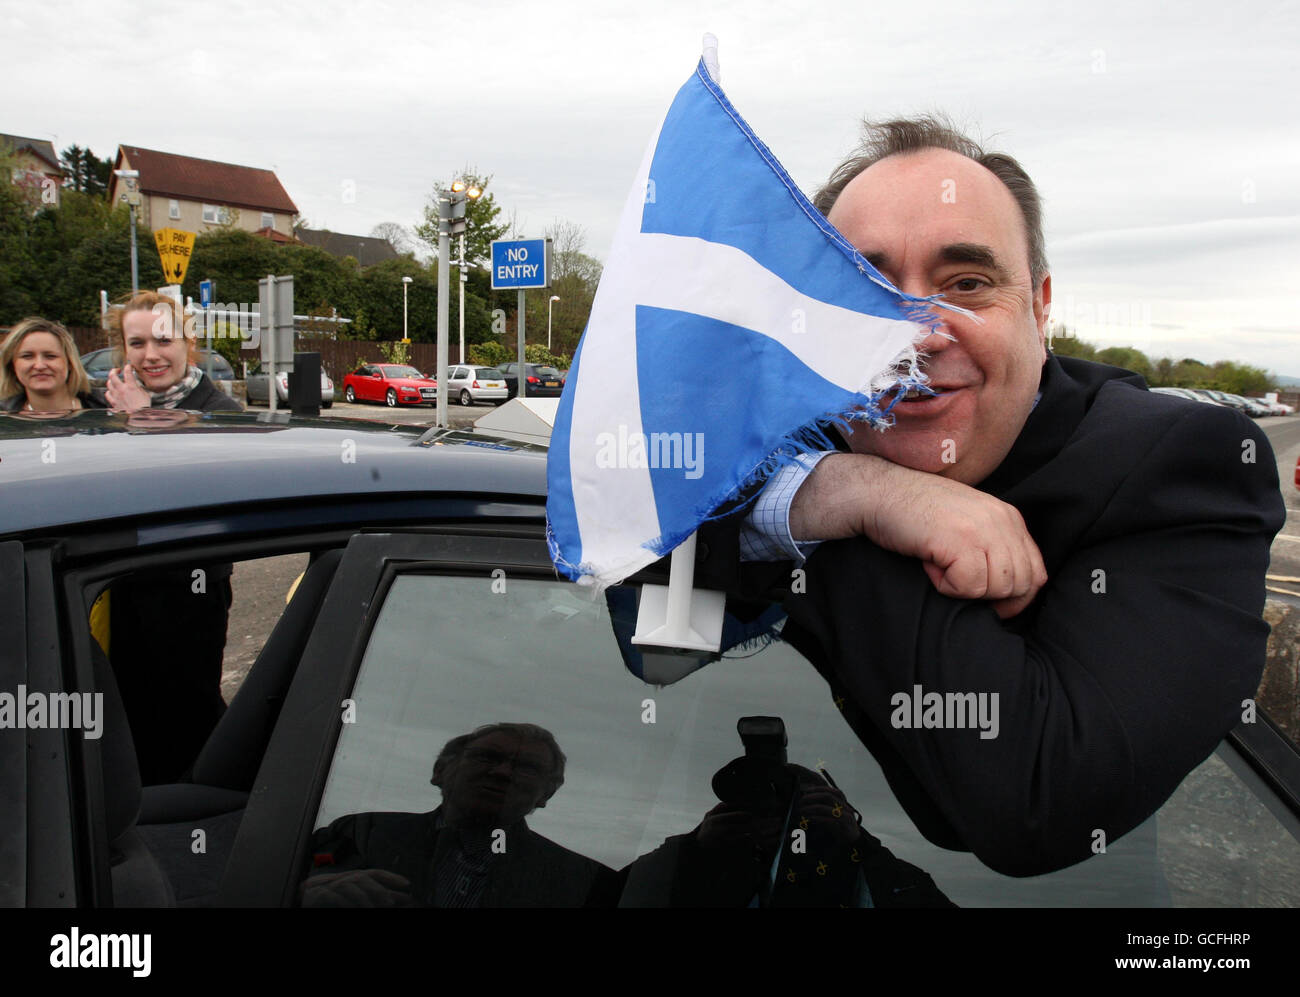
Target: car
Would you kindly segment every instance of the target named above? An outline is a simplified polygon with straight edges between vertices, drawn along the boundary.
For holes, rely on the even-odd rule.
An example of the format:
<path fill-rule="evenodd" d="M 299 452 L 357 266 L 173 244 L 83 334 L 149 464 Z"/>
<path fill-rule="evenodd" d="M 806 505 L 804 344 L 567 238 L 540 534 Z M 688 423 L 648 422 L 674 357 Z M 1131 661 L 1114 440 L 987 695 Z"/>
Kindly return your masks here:
<path fill-rule="evenodd" d="M 1167 394 L 1204 404 L 1217 405 L 1220 404 L 1212 398 L 1198 393 L 1190 389 L 1173 387 L 1156 387 L 1149 390 L 1159 393 Z"/>
<path fill-rule="evenodd" d="M 524 363 L 526 387 L 525 393 L 526 397 L 557 397 L 562 396 L 565 380 L 557 369 L 549 365 Z M 509 399 L 516 397 L 518 392 L 518 377 L 517 373 L 518 363 L 513 361 L 496 365 L 498 370 L 505 376 Z"/>
<path fill-rule="evenodd" d="M 81 361 L 90 379 L 92 387 L 106 388 L 109 371 L 118 365 L 114 360 L 114 350 L 110 347 L 92 351 L 82 355 Z M 228 395 L 236 375 L 229 362 L 220 354 L 205 348 L 200 348 L 198 365 L 207 373 L 209 358 L 211 358 L 211 377 Z"/>
<path fill-rule="evenodd" d="M 267 375 L 259 370 L 255 372 L 250 372 L 245 379 L 246 389 L 246 399 L 249 405 L 256 403 L 269 404 L 267 385 Z M 323 369 L 320 374 L 320 406 L 325 409 L 332 407 L 334 400 L 334 384 Z M 288 404 L 288 373 L 280 370 L 277 374 L 277 400 L 283 404 Z"/>
<path fill-rule="evenodd" d="M 490 401 L 497 405 L 504 403 L 509 397 L 509 391 L 505 382 L 505 376 L 498 368 L 487 366 L 457 365 L 448 370 L 448 397 L 457 401 L 463 406 L 468 406 L 481 401 Z"/>
<path fill-rule="evenodd" d="M 409 364 L 363 364 L 344 377 L 344 399 L 350 403 L 369 402 L 381 402 L 389 406 L 428 404 L 436 408 L 437 396 L 437 380 L 425 375 Z"/>
<path fill-rule="evenodd" d="M 453 739 L 499 719 L 534 724 L 550 732 L 568 759 L 562 786 L 526 820 L 528 838 L 494 833 L 483 845 L 524 864 L 536 837 L 616 871 L 621 906 L 661 906 L 675 902 L 679 870 L 673 856 L 719 799 L 713 788 L 755 737 L 839 789 L 898 863 L 873 850 L 876 906 L 922 898 L 934 887 L 961 906 L 1282 906 L 1300 896 L 1300 751 L 1265 714 L 1233 731 L 1150 820 L 1077 866 L 1030 878 L 1010 878 L 922 838 L 832 700 L 814 667 L 780 637 L 779 605 L 734 616 L 721 660 L 643 654 L 630 643 L 642 587 L 667 581 L 665 559 L 593 599 L 584 588 L 556 577 L 546 541 L 546 448 L 484 433 L 278 413 L 81 412 L 53 419 L 0 415 L 0 478 L 8 501 L 0 532 L 0 632 L 13 636 L 0 660 L 0 693 L 90 704 L 102 696 L 95 724 L 65 708 L 60 727 L 41 721 L 0 732 L 0 905 L 44 907 L 297 906 L 352 866 L 335 828 L 398 818 L 431 828 L 439 797 L 429 774 Z M 143 786 L 111 642 L 105 654 L 89 620 L 101 595 L 125 576 L 167 570 L 198 586 L 213 563 L 232 563 L 236 607 L 225 646 L 252 663 L 227 672 L 229 705 L 182 782 Z M 812 850 L 780 874 L 819 884 L 858 874 L 851 858 L 819 874 Z M 524 778 L 532 760 L 482 756 L 499 787 Z M 520 888 L 544 905 L 550 872 L 540 865 Z"/>

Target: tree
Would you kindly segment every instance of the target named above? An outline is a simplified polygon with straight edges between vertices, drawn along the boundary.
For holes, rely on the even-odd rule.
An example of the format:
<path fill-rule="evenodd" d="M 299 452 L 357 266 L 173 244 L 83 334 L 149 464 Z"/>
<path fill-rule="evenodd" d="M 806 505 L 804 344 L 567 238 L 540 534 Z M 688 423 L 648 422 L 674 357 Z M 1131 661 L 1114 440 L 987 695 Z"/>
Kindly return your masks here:
<path fill-rule="evenodd" d="M 478 199 L 467 201 L 466 211 L 467 229 L 465 236 L 465 259 L 473 266 L 484 266 L 490 259 L 492 241 L 502 238 L 508 227 L 498 219 L 502 211 L 487 188 L 493 177 L 479 174 L 467 166 L 460 176 L 468 185 L 479 188 L 483 192 Z M 424 222 L 415 228 L 415 235 L 437 254 L 439 218 L 439 195 L 443 187 L 439 183 L 434 189 L 424 210 Z"/>
<path fill-rule="evenodd" d="M 112 168 L 111 160 L 98 158 L 88 147 L 84 149 L 74 144 L 60 153 L 60 164 L 65 173 L 64 188 L 106 199 L 108 193 Z"/>
<path fill-rule="evenodd" d="M 410 229 L 396 222 L 380 222 L 371 231 L 369 236 L 386 240 L 399 255 L 415 252 L 416 242 Z"/>
<path fill-rule="evenodd" d="M 1133 347 L 1109 347 L 1098 352 L 1096 356 L 1097 361 L 1126 369 L 1142 375 L 1145 380 L 1150 380 L 1152 369 L 1152 364 L 1145 354 Z"/>

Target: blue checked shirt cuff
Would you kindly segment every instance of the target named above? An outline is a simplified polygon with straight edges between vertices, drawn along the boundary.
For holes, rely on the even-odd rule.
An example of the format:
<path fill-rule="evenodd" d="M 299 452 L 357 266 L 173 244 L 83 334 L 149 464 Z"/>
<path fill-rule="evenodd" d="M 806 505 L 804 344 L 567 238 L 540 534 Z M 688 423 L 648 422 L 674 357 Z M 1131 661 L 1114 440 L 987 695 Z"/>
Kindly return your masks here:
<path fill-rule="evenodd" d="M 796 542 L 791 535 L 789 525 L 789 513 L 795 494 L 821 459 L 834 451 L 817 453 L 797 455 L 794 463 L 785 466 L 775 473 L 761 491 L 750 513 L 742 523 L 739 536 L 740 557 L 742 561 L 771 561 L 792 560 L 802 563 L 822 541 Z"/>

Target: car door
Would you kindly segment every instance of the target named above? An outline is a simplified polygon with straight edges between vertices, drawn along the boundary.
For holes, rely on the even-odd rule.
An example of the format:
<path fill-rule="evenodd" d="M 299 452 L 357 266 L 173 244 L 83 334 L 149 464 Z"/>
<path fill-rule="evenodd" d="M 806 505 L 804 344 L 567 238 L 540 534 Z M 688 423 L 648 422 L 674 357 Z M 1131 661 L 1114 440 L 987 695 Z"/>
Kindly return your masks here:
<path fill-rule="evenodd" d="M 353 537 L 330 586 L 265 757 L 229 863 L 219 902 L 238 906 L 291 905 L 337 869 L 361 869 L 335 840 L 341 828 L 394 820 L 431 827 L 444 802 L 429 775 L 455 738 L 501 720 L 548 730 L 568 759 L 562 786 L 524 821 L 527 832 L 620 874 L 622 906 L 666 906 L 691 893 L 682 851 L 717 802 L 715 775 L 744 750 L 736 732 L 741 716 L 782 717 L 790 762 L 831 777 L 870 835 L 889 849 L 889 876 L 902 876 L 963 906 L 1238 906 L 1283 904 L 1300 893 L 1300 773 L 1294 746 L 1263 725 L 1223 743 L 1155 816 L 1080 865 L 1025 880 L 1001 876 L 968 854 L 939 848 L 922 838 L 895 798 L 873 758 L 849 729 L 812 666 L 779 638 L 780 620 L 761 631 L 734 631 L 723 657 L 666 686 L 630 648 L 639 585 L 617 586 L 598 601 L 555 577 L 542 534 L 513 527 L 508 533 L 378 534 Z"/>

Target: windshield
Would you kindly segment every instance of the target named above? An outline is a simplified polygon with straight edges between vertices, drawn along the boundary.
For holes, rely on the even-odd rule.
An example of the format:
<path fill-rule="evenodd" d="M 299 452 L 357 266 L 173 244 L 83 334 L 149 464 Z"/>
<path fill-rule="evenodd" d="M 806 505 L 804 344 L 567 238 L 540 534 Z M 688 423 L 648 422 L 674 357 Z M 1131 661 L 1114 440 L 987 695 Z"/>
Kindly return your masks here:
<path fill-rule="evenodd" d="M 413 367 L 404 365 L 394 365 L 381 367 L 385 377 L 390 378 L 422 378 L 425 376 Z"/>

